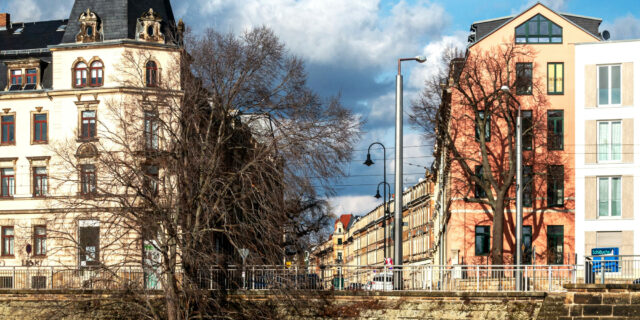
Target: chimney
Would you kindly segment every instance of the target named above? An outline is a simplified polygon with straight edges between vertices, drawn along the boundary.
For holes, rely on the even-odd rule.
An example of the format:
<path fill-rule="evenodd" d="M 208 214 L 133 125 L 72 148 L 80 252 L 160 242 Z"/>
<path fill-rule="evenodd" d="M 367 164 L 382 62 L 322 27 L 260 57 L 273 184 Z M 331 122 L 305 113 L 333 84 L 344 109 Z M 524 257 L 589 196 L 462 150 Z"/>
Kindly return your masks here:
<path fill-rule="evenodd" d="M 0 30 L 5 30 L 9 28 L 10 28 L 10 14 L 8 13 L 0 13 Z"/>

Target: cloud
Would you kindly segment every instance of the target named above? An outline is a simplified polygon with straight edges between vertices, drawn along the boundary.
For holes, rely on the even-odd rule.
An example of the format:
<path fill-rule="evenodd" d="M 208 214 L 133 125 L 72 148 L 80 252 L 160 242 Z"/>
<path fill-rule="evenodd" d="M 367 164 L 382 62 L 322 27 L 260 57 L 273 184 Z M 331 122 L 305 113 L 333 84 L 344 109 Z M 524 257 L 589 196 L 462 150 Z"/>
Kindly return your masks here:
<path fill-rule="evenodd" d="M 424 81 L 431 78 L 438 73 L 443 66 L 442 66 L 441 62 L 445 52 L 451 48 L 457 48 L 461 50 L 464 50 L 467 44 L 466 39 L 467 41 L 468 32 L 462 31 L 458 31 L 451 35 L 443 36 L 440 40 L 429 42 L 422 50 L 422 54 L 427 58 L 427 62 L 416 66 L 413 69 L 408 83 L 410 87 L 420 90 L 424 85 Z"/>
<path fill-rule="evenodd" d="M 640 19 L 636 18 L 634 15 L 629 13 L 628 15 L 621 17 L 616 18 L 612 23 L 604 22 L 600 28 L 601 31 L 606 30 L 610 31 L 612 40 L 639 39 L 640 37 Z"/>
<path fill-rule="evenodd" d="M 9 0 L 6 10 L 11 14 L 11 20 L 14 22 L 28 22 L 44 20 L 67 19 L 71 10 L 74 0 L 39 1 L 37 0 Z"/>
<path fill-rule="evenodd" d="M 196 26 L 207 16 L 217 30 L 240 32 L 254 26 L 267 25 L 274 30 L 294 53 L 313 63 L 338 63 L 349 68 L 364 68 L 372 66 L 389 66 L 397 56 L 415 53 L 425 38 L 437 38 L 445 27 L 450 23 L 451 19 L 442 6 L 424 1 L 411 4 L 405 1 L 399 1 L 388 12 L 384 12 L 378 0 L 322 0 L 266 0 L 220 1 L 198 0 L 178 5 L 181 11 L 188 5 L 187 11 L 194 13 L 191 18 L 191 25 Z"/>
<path fill-rule="evenodd" d="M 372 196 L 339 196 L 328 199 L 333 212 L 337 217 L 343 214 L 347 214 L 362 215 L 367 213 L 372 210 L 378 205 L 383 202 L 376 199 Z"/>
<path fill-rule="evenodd" d="M 568 6 L 569 0 L 529 0 L 526 5 L 525 5 L 521 8 L 520 12 L 525 9 L 532 6 L 538 2 L 539 2 L 550 8 L 555 11 L 562 12 L 568 8 Z"/>

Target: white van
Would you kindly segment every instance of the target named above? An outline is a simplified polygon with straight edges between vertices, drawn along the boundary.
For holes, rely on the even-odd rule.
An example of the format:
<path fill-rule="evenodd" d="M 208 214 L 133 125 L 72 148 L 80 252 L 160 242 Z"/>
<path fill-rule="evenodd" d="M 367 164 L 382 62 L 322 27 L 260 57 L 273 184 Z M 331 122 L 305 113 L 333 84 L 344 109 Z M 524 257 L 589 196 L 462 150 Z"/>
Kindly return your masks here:
<path fill-rule="evenodd" d="M 392 272 L 388 272 L 384 273 L 381 273 L 375 274 L 369 288 L 370 290 L 383 291 L 392 291 L 393 289 L 393 276 Z"/>

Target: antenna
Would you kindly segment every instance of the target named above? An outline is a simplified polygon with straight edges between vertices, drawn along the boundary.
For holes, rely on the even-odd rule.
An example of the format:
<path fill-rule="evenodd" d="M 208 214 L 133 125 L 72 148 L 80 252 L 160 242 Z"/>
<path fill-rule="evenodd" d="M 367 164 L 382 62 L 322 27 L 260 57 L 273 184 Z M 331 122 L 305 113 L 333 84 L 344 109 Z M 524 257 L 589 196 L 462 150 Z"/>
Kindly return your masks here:
<path fill-rule="evenodd" d="M 602 34 L 603 39 L 605 40 L 609 40 L 610 38 L 610 32 L 608 30 L 604 30 Z"/>

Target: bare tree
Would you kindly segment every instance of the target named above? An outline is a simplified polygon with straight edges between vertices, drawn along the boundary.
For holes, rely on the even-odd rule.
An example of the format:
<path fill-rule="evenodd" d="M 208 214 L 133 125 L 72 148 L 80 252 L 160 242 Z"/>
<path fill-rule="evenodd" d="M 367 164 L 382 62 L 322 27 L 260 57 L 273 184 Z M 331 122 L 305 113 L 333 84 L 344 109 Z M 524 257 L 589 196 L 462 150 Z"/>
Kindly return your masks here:
<path fill-rule="evenodd" d="M 503 264 L 503 245 L 506 221 L 509 233 L 515 235 L 515 225 L 512 214 L 504 214 L 512 211 L 515 191 L 516 159 L 516 120 L 518 105 L 531 114 L 524 123 L 523 138 L 531 147 L 531 152 L 525 152 L 522 163 L 533 168 L 532 172 L 547 172 L 547 165 L 565 163 L 562 153 L 546 151 L 548 142 L 546 123 L 546 111 L 548 104 L 543 79 L 536 76 L 534 59 L 537 53 L 531 46 L 515 45 L 515 41 L 504 41 L 504 44 L 486 50 L 476 49 L 469 50 L 463 60 L 460 50 L 450 49 L 444 56 L 442 71 L 427 82 L 420 98 L 413 103 L 411 121 L 424 130 L 426 137 L 446 147 L 450 163 L 450 197 L 473 203 L 484 210 L 488 220 L 493 223 L 491 258 L 493 264 Z M 532 177 L 526 177 L 529 183 L 523 188 L 533 200 L 533 210 L 525 218 L 533 217 L 537 233 L 543 223 L 542 215 L 536 214 L 548 208 L 547 204 L 536 200 L 536 195 L 544 195 L 542 185 Z M 533 70 L 517 74 L 516 63 L 533 63 Z M 506 84 L 512 93 L 504 93 L 501 89 Z M 450 94 L 443 94 L 443 88 L 450 88 Z M 508 240 L 513 253 L 516 244 Z"/>
<path fill-rule="evenodd" d="M 226 300 L 225 291 L 202 290 L 217 285 L 216 270 L 239 264 L 238 249 L 248 249 L 250 263 L 271 264 L 281 263 L 287 252 L 301 252 L 313 237 L 332 220 L 328 208 L 316 191 L 319 184 L 330 193 L 329 179 L 342 173 L 342 164 L 349 159 L 359 128 L 358 120 L 341 105 L 338 97 L 323 100 L 307 86 L 303 62 L 289 53 L 273 32 L 266 28 L 256 28 L 239 36 L 207 30 L 202 37 L 186 37 L 184 50 L 170 59 L 154 87 L 147 87 L 149 72 L 144 65 L 158 53 L 140 49 L 127 49 L 117 74 L 124 93 L 106 101 L 106 113 L 100 117 L 97 139 L 80 144 L 73 139 L 54 146 L 61 171 L 66 173 L 55 178 L 59 186 L 80 185 L 80 195 L 57 200 L 57 205 L 66 213 L 57 217 L 59 244 L 86 255 L 76 232 L 64 226 L 79 216 L 99 218 L 101 239 L 99 261 L 96 265 L 120 277 L 124 266 L 143 265 L 146 289 L 162 288 L 165 309 L 159 310 L 150 291 L 143 300 L 147 318 L 188 319 L 198 317 L 265 318 L 265 314 L 246 315 L 251 310 L 234 310 L 238 314 L 228 315 L 233 304 Z M 158 287 L 149 282 L 150 277 L 159 281 Z M 104 248 L 102 234 L 107 234 Z M 86 175 L 89 168 L 95 175 Z"/>

